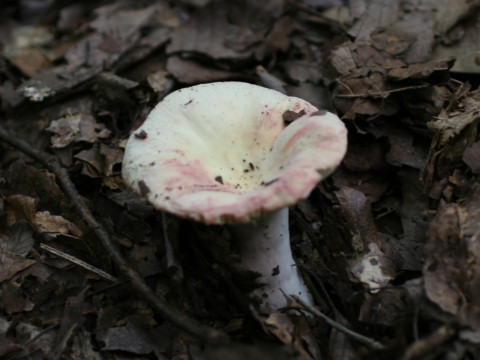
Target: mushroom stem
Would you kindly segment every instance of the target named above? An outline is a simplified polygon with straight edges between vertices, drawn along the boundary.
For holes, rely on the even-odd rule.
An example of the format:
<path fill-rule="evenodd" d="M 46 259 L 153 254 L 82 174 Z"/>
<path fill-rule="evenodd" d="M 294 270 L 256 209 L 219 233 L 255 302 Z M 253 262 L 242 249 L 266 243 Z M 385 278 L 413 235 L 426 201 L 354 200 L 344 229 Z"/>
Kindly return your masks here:
<path fill-rule="evenodd" d="M 313 300 L 297 268 L 291 252 L 288 216 L 288 206 L 261 218 L 253 224 L 246 224 L 231 226 L 231 230 L 234 242 L 240 256 L 243 265 L 249 270 L 259 273 L 258 283 L 261 285 L 249 295 L 260 299 L 260 310 L 269 313 L 273 312 L 287 305 L 287 299 L 285 295 L 295 295 L 308 304 L 313 306 Z"/>

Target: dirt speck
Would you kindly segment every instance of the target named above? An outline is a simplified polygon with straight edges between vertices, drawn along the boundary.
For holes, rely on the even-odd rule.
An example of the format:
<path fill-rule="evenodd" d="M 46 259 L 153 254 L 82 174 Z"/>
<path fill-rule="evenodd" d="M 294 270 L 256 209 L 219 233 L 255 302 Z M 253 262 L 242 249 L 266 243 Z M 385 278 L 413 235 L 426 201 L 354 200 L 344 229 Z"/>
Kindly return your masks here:
<path fill-rule="evenodd" d="M 146 196 L 151 191 L 150 189 L 143 180 L 140 180 L 138 183 L 139 189 L 142 196 Z"/>
<path fill-rule="evenodd" d="M 135 138 L 142 140 L 146 139 L 148 135 L 146 131 L 142 130 L 139 132 L 134 134 Z"/>
<path fill-rule="evenodd" d="M 282 115 L 284 122 L 287 125 L 306 114 L 305 110 L 302 109 L 300 112 L 296 112 L 289 110 L 285 111 Z"/>

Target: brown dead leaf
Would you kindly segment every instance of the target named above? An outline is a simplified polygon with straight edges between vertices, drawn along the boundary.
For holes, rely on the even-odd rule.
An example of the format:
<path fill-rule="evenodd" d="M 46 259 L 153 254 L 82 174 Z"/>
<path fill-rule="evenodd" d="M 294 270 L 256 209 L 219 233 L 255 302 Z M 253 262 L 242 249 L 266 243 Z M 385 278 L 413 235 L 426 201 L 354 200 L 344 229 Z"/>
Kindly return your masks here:
<path fill-rule="evenodd" d="M 95 78 L 96 91 L 103 98 L 110 103 L 115 104 L 132 104 L 132 97 L 130 93 L 134 88 L 138 87 L 138 83 L 134 81 L 119 76 L 113 73 L 107 72 L 100 72 Z"/>
<path fill-rule="evenodd" d="M 152 352 L 155 347 L 153 342 L 149 335 L 145 333 L 145 330 L 131 323 L 127 323 L 126 326 L 109 328 L 102 340 L 104 341 L 105 345 L 103 350 L 107 350 L 124 351 L 135 354 L 148 354 Z"/>
<path fill-rule="evenodd" d="M 240 2 L 222 1 L 215 1 L 196 11 L 187 22 L 175 29 L 172 35 L 171 42 L 167 47 L 167 53 L 190 52 L 205 54 L 214 59 L 231 59 L 244 60 L 253 55 L 257 47 L 265 37 L 273 20 L 278 17 L 283 9 L 284 0 L 270 0 L 261 2 L 251 1 Z M 279 37 L 283 29 L 272 30 L 268 48 L 259 51 L 258 56 L 264 56 L 279 46 L 284 48 L 286 39 Z"/>
<path fill-rule="evenodd" d="M 9 41 L 6 43 L 5 48 L 6 57 L 19 69 L 27 76 L 34 76 L 39 70 L 51 64 L 45 53 L 44 49 L 41 48 L 51 41 L 54 35 L 53 29 L 47 26 L 40 25 L 22 26 L 14 27 L 12 30 Z"/>
<path fill-rule="evenodd" d="M 371 34 L 371 38 L 372 46 L 379 50 L 384 51 L 392 55 L 397 56 L 402 54 L 406 52 L 412 45 L 416 39 L 413 34 L 406 33 L 400 30 L 389 28 L 381 28 L 376 30 Z"/>
<path fill-rule="evenodd" d="M 448 80 L 449 75 L 448 72 L 455 62 L 454 58 L 450 58 L 446 60 L 434 61 L 426 63 L 412 64 L 405 67 L 397 67 L 388 71 L 387 76 L 388 79 L 394 81 L 402 81 L 407 79 L 412 80 L 422 80 L 431 81 L 433 76 L 437 78 L 434 80 L 442 82 Z"/>
<path fill-rule="evenodd" d="M 292 60 L 281 63 L 282 67 L 287 73 L 290 78 L 297 82 L 301 82 L 302 83 L 307 81 L 317 83 L 322 80 L 323 76 L 321 69 L 321 65 L 311 61 L 297 60 Z"/>
<path fill-rule="evenodd" d="M 333 102 L 342 113 L 344 118 L 355 119 L 358 115 L 368 118 L 374 118 L 380 115 L 394 115 L 403 107 L 404 101 L 401 96 L 415 90 L 427 89 L 433 84 L 445 82 L 449 77 L 448 71 L 453 64 L 452 60 L 409 65 L 385 51 L 376 49 L 368 45 L 359 45 L 349 42 L 345 42 L 332 51 L 331 60 L 332 67 L 339 76 L 335 79 L 336 83 Z M 415 104 L 416 108 L 421 105 Z"/>
<path fill-rule="evenodd" d="M 49 331 L 45 331 L 45 329 L 40 326 L 33 325 L 29 323 L 25 322 L 19 322 L 14 325 L 13 329 L 16 335 L 16 341 L 24 346 L 21 347 L 25 350 L 25 344 L 29 344 L 28 349 L 31 354 L 45 358 L 49 355 L 53 346 L 56 330 L 52 329 Z M 96 358 L 91 360 L 97 360 Z"/>
<path fill-rule="evenodd" d="M 195 84 L 204 82 L 208 82 L 225 80 L 229 80 L 244 77 L 240 74 L 233 72 L 217 69 L 208 65 L 201 64 L 201 63 L 192 59 L 185 59 L 178 56 L 170 56 L 167 61 L 166 68 L 179 82 L 187 84 Z"/>
<path fill-rule="evenodd" d="M 57 148 L 65 147 L 71 143 L 84 141 L 89 142 L 93 142 L 98 139 L 102 139 L 107 137 L 111 134 L 110 130 L 106 129 L 104 124 L 95 122 L 97 121 L 90 115 L 85 113 L 78 113 L 80 114 L 68 115 L 57 120 L 52 121 L 50 125 L 46 130 L 56 134 L 51 137 L 52 147 Z"/>
<path fill-rule="evenodd" d="M 168 77 L 169 72 L 162 70 L 157 70 L 159 71 L 151 72 L 147 75 L 146 80 L 148 84 L 153 91 L 157 93 L 164 93 L 167 91 L 170 80 Z"/>
<path fill-rule="evenodd" d="M 386 176 L 378 176 L 376 172 L 369 171 L 363 172 L 354 172 L 350 171 L 344 167 L 340 167 L 331 177 L 336 187 L 350 187 L 363 193 L 371 203 L 378 202 L 387 190 L 391 180 Z M 387 171 L 385 167 L 384 171 Z M 385 172 L 382 174 L 386 175 Z"/>
<path fill-rule="evenodd" d="M 119 4 L 109 4 L 95 9 L 96 18 L 87 25 L 96 31 L 94 31 L 75 43 L 65 54 L 65 58 L 71 68 L 85 65 L 95 69 L 103 69 L 111 66 L 118 61 L 119 57 L 128 50 L 132 48 L 140 39 L 140 27 L 146 26 L 154 15 L 157 6 L 154 4 L 148 7 L 136 9 L 123 9 Z"/>
<path fill-rule="evenodd" d="M 105 145 L 101 142 L 99 152 L 103 156 L 104 160 L 104 174 L 107 176 L 111 176 L 115 173 L 113 169 L 115 165 L 121 165 L 123 158 L 123 152 L 121 149 Z"/>
<path fill-rule="evenodd" d="M 17 90 L 20 93 L 31 101 L 40 102 L 45 99 L 67 91 L 89 79 L 102 70 L 102 68 L 84 67 L 75 67 L 73 68 L 67 65 L 59 65 L 57 67 L 42 69 L 33 77 L 22 84 Z"/>
<path fill-rule="evenodd" d="M 151 311 L 146 311 L 131 315 L 125 318 L 118 318 L 121 314 L 118 309 L 108 308 L 102 313 L 100 319 L 100 331 L 97 335 L 97 339 L 105 344 L 104 350 L 119 351 L 124 351 L 135 354 L 148 354 L 154 352 L 160 359 L 164 358 L 160 354 L 167 352 L 171 344 L 172 339 L 176 331 L 170 324 L 165 323 L 158 327 Z"/>
<path fill-rule="evenodd" d="M 472 145 L 477 141 L 478 127 L 480 119 L 478 112 L 480 105 L 480 91 L 470 93 L 459 102 L 456 109 L 448 113 L 443 109 L 437 120 L 427 123 L 427 126 L 433 131 L 434 137 L 431 144 L 423 177 L 425 183 L 427 187 L 431 185 L 435 179 L 443 174 L 451 168 L 452 164 L 456 164 L 461 161 L 465 150 L 468 146 Z"/>
<path fill-rule="evenodd" d="M 4 250 L 0 250 L 0 282 L 11 279 L 15 275 L 19 272 L 29 267 L 37 261 L 30 259 L 26 259 L 22 256 L 11 253 Z"/>
<path fill-rule="evenodd" d="M 21 287 L 21 285 L 14 281 L 4 281 L 0 286 L 0 309 L 2 309 L 11 315 L 12 314 L 25 311 L 30 311 L 34 308 L 34 304 L 28 299 L 24 297 Z"/>
<path fill-rule="evenodd" d="M 378 0 L 365 3 L 358 1 L 355 6 L 351 4 L 352 8 L 357 9 L 352 13 L 357 19 L 348 33 L 355 38 L 355 44 L 367 44 L 371 42 L 378 48 L 393 54 L 401 55 L 402 59 L 409 63 L 425 62 L 430 59 L 432 50 L 436 40 L 437 32 L 444 31 L 464 17 L 474 5 L 462 1 L 458 2 L 450 0 L 434 1 L 423 1 L 421 5 L 414 3 L 407 3 L 397 0 Z M 445 11 L 452 8 L 451 12 Z"/>
<path fill-rule="evenodd" d="M 236 59 L 249 57 L 252 53 L 251 50 L 245 53 L 241 54 L 231 47 L 227 47 L 227 40 L 231 37 L 238 36 L 242 29 L 241 27 L 228 21 L 230 6 L 224 1 L 213 2 L 195 12 L 187 22 L 181 25 L 173 32 L 170 43 L 167 47 L 167 53 L 171 54 L 179 52 L 196 52 L 206 54 L 215 59 L 221 59 L 232 58 Z"/>
<path fill-rule="evenodd" d="M 462 156 L 462 160 L 470 167 L 471 171 L 475 174 L 480 174 L 480 157 L 478 156 L 480 153 L 480 142 L 477 141 L 471 145 L 466 147 L 464 151 Z"/>
<path fill-rule="evenodd" d="M 85 163 L 82 169 L 82 174 L 93 178 L 97 178 L 101 175 L 103 168 L 102 159 L 99 153 L 99 148 L 95 146 L 89 149 L 80 151 L 79 153 L 75 154 L 75 158 L 80 160 Z"/>
<path fill-rule="evenodd" d="M 72 234 L 73 236 L 80 237 L 82 233 L 80 229 L 78 229 L 76 225 L 65 219 L 61 216 L 53 215 L 48 211 L 37 211 L 37 203 L 36 199 L 28 196 L 20 195 L 9 195 L 6 200 L 9 205 L 25 217 L 38 233 L 47 233 L 51 235 L 66 234 Z"/>
<path fill-rule="evenodd" d="M 0 282 L 10 279 L 19 272 L 33 265 L 36 261 L 32 259 L 27 259 L 26 256 L 30 251 L 34 244 L 33 234 L 29 225 L 20 223 L 8 228 L 6 232 L 0 235 Z"/>
<path fill-rule="evenodd" d="M 29 253 L 35 242 L 33 238 L 33 233 L 31 228 L 28 224 L 24 223 L 20 223 L 12 226 L 7 229 L 4 233 L 0 234 L 0 250 L 24 257 Z"/>
<path fill-rule="evenodd" d="M 271 334 L 272 334 L 280 341 L 284 344 L 292 346 L 301 354 L 305 360 L 313 359 L 304 347 L 306 343 L 302 341 L 300 332 L 297 326 L 302 326 L 298 324 L 295 324 L 289 316 L 285 313 L 278 312 L 274 312 L 269 315 L 264 321 L 264 323 Z"/>
<path fill-rule="evenodd" d="M 436 216 L 430 224 L 428 231 L 428 242 L 425 249 L 426 259 L 423 270 L 425 281 L 425 288 L 428 298 L 446 312 L 456 316 L 460 324 L 469 326 L 476 331 L 480 330 L 480 305 L 478 301 L 480 288 L 480 269 L 479 265 L 480 251 L 478 234 L 480 234 L 480 190 L 479 186 L 475 186 L 463 204 L 442 204 L 439 208 Z"/>
<path fill-rule="evenodd" d="M 10 61 L 18 67 L 22 72 L 28 76 L 32 77 L 41 69 L 47 67 L 50 63 L 48 59 L 44 53 L 40 49 L 36 48 L 26 48 L 18 51 L 11 57 Z"/>
<path fill-rule="evenodd" d="M 101 177 L 103 181 L 103 185 L 107 186 L 112 189 L 118 189 L 121 187 L 122 181 L 119 173 L 115 174 L 113 169 L 115 165 L 120 165 L 123 158 L 123 151 L 118 148 L 110 147 L 102 143 L 98 146 L 94 146 L 87 150 L 82 150 L 73 157 L 82 161 L 83 162 L 82 173 L 83 174 L 92 178 L 96 178 Z"/>
<path fill-rule="evenodd" d="M 275 22 L 271 31 L 267 35 L 265 39 L 257 49 L 255 53 L 256 58 L 260 61 L 266 57 L 280 50 L 285 52 L 289 49 L 290 43 L 289 36 L 294 28 L 294 23 L 292 17 L 283 17 Z"/>
<path fill-rule="evenodd" d="M 368 43 L 370 39 L 370 35 L 378 28 L 383 28 L 387 27 L 397 19 L 397 15 L 399 11 L 400 4 L 399 0 L 379 0 L 368 3 L 356 1 L 352 5 L 353 10 L 352 15 L 357 18 L 352 28 L 347 32 L 356 39 L 356 42 L 360 44 Z"/>
<path fill-rule="evenodd" d="M 145 57 L 168 40 L 169 31 L 164 27 L 177 24 L 176 16 L 165 3 L 156 3 L 146 7 L 135 9 L 126 9 L 118 4 L 110 4 L 99 7 L 95 10 L 96 18 L 85 26 L 84 32 L 80 32 L 81 38 L 76 40 L 70 48 L 64 52 L 65 64 L 49 67 L 40 71 L 32 78 L 24 82 L 17 90 L 32 101 L 42 101 L 46 98 L 66 92 L 90 79 L 102 71 L 116 67 L 125 67 Z M 94 31 L 87 32 L 87 28 Z"/>
<path fill-rule="evenodd" d="M 52 211 L 59 211 L 65 204 L 64 194 L 55 181 L 55 176 L 47 170 L 40 170 L 30 165 L 25 164 L 23 160 L 18 160 L 9 166 L 8 170 L 5 177 L 10 188 L 13 193 L 25 195 L 38 198 L 38 207 L 51 210 Z"/>
<path fill-rule="evenodd" d="M 285 314 L 278 312 L 274 312 L 267 317 L 264 322 L 267 327 L 271 333 L 275 335 L 282 343 L 287 344 L 292 344 L 294 335 L 294 325 L 290 319 L 287 314 Z"/>
<path fill-rule="evenodd" d="M 442 42 L 436 46 L 433 52 L 433 58 L 438 60 L 453 56 L 456 58 L 456 62 L 452 70 L 453 72 L 476 73 L 480 72 L 480 65 L 478 61 L 478 45 L 480 41 L 478 27 L 478 12 L 474 9 L 479 6 L 479 1 L 455 0 L 442 0 L 444 5 L 438 7 L 438 14 L 436 14 L 436 19 L 442 19 L 442 23 L 440 34 L 443 35 Z"/>
<path fill-rule="evenodd" d="M 425 282 L 425 288 L 428 298 L 436 304 L 443 310 L 451 314 L 457 314 L 459 308 L 464 295 L 462 291 L 465 273 L 463 272 L 468 256 L 463 239 L 459 238 L 460 230 L 468 214 L 465 213 L 464 209 L 455 204 L 442 205 L 435 218 L 430 224 L 428 234 L 429 242 L 427 243 L 426 250 L 427 257 L 424 268 Z"/>
<path fill-rule="evenodd" d="M 385 158 L 388 163 L 394 166 L 399 166 L 406 165 L 416 169 L 421 170 L 425 167 L 427 155 L 427 151 L 423 148 L 414 144 L 415 137 L 409 132 L 400 128 L 392 128 L 388 133 L 388 139 L 391 147 Z"/>
<path fill-rule="evenodd" d="M 31 47 L 40 47 L 45 45 L 49 43 L 54 37 L 53 28 L 46 25 L 27 25 L 23 26 L 17 26 L 12 28 L 8 38 L 5 45 L 5 53 L 7 56 L 11 56 L 23 49 Z"/>

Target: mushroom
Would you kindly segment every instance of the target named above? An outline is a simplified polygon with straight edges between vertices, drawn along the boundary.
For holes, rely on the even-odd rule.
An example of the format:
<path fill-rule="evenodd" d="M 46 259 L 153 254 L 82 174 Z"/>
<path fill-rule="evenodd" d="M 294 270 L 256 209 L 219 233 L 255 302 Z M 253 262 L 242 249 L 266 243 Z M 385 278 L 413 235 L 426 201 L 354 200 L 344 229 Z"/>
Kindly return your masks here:
<path fill-rule="evenodd" d="M 286 295 L 296 295 L 308 304 L 313 304 L 312 298 L 299 273 L 291 252 L 288 219 L 288 207 L 307 197 L 318 182 L 330 174 L 340 163 L 346 151 L 346 128 L 340 119 L 332 113 L 321 111 L 302 99 L 287 96 L 276 91 L 243 82 L 218 82 L 189 87 L 171 93 L 153 109 L 142 126 L 132 133 L 127 143 L 123 163 L 123 177 L 126 183 L 158 209 L 208 224 L 229 224 L 232 238 L 245 267 L 259 274 L 259 287 L 249 295 L 260 299 L 260 311 L 272 312 L 287 305 Z"/>

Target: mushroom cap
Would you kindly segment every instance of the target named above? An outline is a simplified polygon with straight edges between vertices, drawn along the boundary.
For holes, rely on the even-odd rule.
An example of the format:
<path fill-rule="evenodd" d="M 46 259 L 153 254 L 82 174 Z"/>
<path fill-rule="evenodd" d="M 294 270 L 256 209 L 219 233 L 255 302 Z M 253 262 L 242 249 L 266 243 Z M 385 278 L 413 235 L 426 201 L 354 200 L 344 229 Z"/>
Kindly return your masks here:
<path fill-rule="evenodd" d="M 346 151 L 347 143 L 347 131 L 342 121 L 334 114 L 319 110 L 304 100 L 262 87 L 242 82 L 217 82 L 185 88 L 171 93 L 153 109 L 142 126 L 132 133 L 127 143 L 123 163 L 123 177 L 125 182 L 157 208 L 181 216 L 210 224 L 245 223 L 263 215 L 293 204 L 307 197 L 318 182 L 330 174 L 340 163 Z"/>

